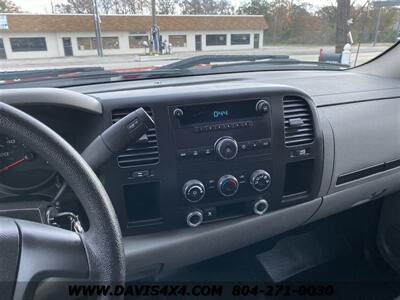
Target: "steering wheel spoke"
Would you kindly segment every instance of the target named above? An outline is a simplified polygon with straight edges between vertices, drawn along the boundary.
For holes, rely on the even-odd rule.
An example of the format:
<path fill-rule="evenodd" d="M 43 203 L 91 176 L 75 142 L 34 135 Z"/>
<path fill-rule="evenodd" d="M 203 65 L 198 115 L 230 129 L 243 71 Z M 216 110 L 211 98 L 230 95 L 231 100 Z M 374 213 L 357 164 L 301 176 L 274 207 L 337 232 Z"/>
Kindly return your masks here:
<path fill-rule="evenodd" d="M 41 281 L 48 278 L 88 278 L 89 272 L 87 258 L 85 249 L 79 235 L 70 231 L 42 224 L 27 221 L 12 219 L 0 218 L 0 248 L 6 247 L 10 247 L 10 239 L 19 242 L 14 242 L 15 252 L 13 253 L 18 253 L 18 266 L 14 266 L 16 282 L 13 300 L 26 299 L 31 298 L 37 284 Z M 3 232 L 3 228 L 8 232 Z"/>

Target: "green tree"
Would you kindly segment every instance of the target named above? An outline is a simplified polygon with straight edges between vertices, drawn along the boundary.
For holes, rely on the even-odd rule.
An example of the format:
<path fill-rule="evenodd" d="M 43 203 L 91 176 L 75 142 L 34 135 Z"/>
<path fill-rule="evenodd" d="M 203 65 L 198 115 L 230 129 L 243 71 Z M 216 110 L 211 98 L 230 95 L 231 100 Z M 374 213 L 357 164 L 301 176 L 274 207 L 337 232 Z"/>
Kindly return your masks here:
<path fill-rule="evenodd" d="M 227 0 L 180 0 L 179 5 L 182 15 L 198 15 L 202 14 L 209 15 L 223 15 L 230 14 L 234 13 L 234 8 L 231 3 Z"/>
<path fill-rule="evenodd" d="M 16 13 L 21 12 L 20 8 L 13 2 L 10 0 L 0 0 L 0 13 Z"/>
<path fill-rule="evenodd" d="M 77 14 L 88 14 L 93 13 L 92 1 L 90 0 L 67 0 L 66 3 L 63 3 L 55 5 L 55 11 L 56 13 Z"/>
<path fill-rule="evenodd" d="M 397 37 L 399 33 L 400 25 L 399 26 L 400 18 L 400 8 L 390 7 L 391 8 L 385 7 L 387 8 L 382 8 L 381 15 L 381 19 L 379 29 L 378 42 L 386 42 L 393 43 Z"/>
<path fill-rule="evenodd" d="M 329 5 L 321 8 L 316 12 L 316 15 L 320 21 L 319 36 L 319 38 L 322 44 L 333 44 L 335 43 L 336 33 L 336 21 L 337 7 L 333 5 Z"/>
<path fill-rule="evenodd" d="M 177 2 L 177 0 L 158 0 L 157 2 L 156 0 L 157 12 L 159 14 L 170 15 L 175 14 L 176 10 Z"/>

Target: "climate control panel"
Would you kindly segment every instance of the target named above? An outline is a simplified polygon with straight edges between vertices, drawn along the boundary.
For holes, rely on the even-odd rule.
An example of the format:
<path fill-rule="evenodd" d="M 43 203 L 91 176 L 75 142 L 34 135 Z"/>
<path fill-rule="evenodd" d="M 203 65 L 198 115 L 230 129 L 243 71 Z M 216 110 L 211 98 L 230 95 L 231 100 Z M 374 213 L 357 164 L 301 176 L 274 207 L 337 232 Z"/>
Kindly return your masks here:
<path fill-rule="evenodd" d="M 271 182 L 271 175 L 266 170 L 260 169 L 249 172 L 245 171 L 233 172 L 236 174 L 226 174 L 221 176 L 217 179 L 202 180 L 193 178 L 188 180 L 182 185 L 182 195 L 185 202 L 192 203 L 200 203 L 204 198 L 206 202 L 213 202 L 233 197 L 237 195 L 241 190 L 245 190 L 247 193 L 252 190 L 254 194 L 261 194 L 265 192 L 270 188 Z"/>

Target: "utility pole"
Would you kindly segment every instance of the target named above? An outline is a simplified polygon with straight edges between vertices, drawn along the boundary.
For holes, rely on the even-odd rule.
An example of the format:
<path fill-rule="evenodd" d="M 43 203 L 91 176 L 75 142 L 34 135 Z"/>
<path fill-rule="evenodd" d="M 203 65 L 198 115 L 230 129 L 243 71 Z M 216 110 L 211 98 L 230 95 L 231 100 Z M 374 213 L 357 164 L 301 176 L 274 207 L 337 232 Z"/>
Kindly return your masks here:
<path fill-rule="evenodd" d="M 335 52 L 338 53 L 342 53 L 344 46 L 347 42 L 347 37 L 349 30 L 348 20 L 350 19 L 350 0 L 337 0 L 337 5 L 336 28 L 336 43 Z"/>
<path fill-rule="evenodd" d="M 159 29 L 157 25 L 156 16 L 156 0 L 151 0 L 152 23 L 151 30 L 151 48 L 153 53 L 159 53 L 160 47 L 159 38 L 160 34 Z"/>
<path fill-rule="evenodd" d="M 93 16 L 95 33 L 96 37 L 96 47 L 98 56 L 103 57 L 103 49 L 101 33 L 100 18 L 98 11 L 97 0 L 92 0 Z"/>
<path fill-rule="evenodd" d="M 373 46 L 375 46 L 377 42 L 379 34 L 379 31 L 381 19 L 381 7 L 382 9 L 381 5 L 379 5 L 378 10 L 377 16 L 376 19 L 375 30 L 374 37 Z"/>
<path fill-rule="evenodd" d="M 55 10 L 53 0 L 50 1 L 52 14 L 55 14 Z"/>

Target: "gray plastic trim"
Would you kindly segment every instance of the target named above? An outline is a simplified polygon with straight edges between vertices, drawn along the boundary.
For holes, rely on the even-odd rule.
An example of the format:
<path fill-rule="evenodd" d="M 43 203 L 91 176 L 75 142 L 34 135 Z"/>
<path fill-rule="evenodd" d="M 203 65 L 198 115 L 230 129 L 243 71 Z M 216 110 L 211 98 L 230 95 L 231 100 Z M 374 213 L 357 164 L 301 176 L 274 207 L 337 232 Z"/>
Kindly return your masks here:
<path fill-rule="evenodd" d="M 318 113 L 320 122 L 320 126 L 323 133 L 323 170 L 320 189 L 319 196 L 325 196 L 328 192 L 330 188 L 331 183 L 333 174 L 334 154 L 334 149 L 335 145 L 334 142 L 334 138 L 332 128 L 328 120 L 321 109 L 318 109 Z"/>
<path fill-rule="evenodd" d="M 102 114 L 103 111 L 101 103 L 96 99 L 90 96 L 69 90 L 52 88 L 26 88 L 22 89 L 4 89 L 0 91 L 0 101 L 14 106 L 17 105 L 50 105 L 61 106 L 96 114 Z"/>
<path fill-rule="evenodd" d="M 352 71 L 362 74 L 371 74 L 376 76 L 380 76 L 400 79 L 400 71 L 398 65 L 398 60 L 400 53 L 400 44 L 398 41 L 393 47 L 388 49 L 386 52 L 381 54 L 377 58 L 358 67 Z"/>
<path fill-rule="evenodd" d="M 318 211 L 308 222 L 312 222 L 329 216 L 351 208 L 392 194 L 400 190 L 400 167 L 384 172 L 384 173 L 371 176 L 356 185 L 329 195 L 323 198 L 321 207 Z"/>
<path fill-rule="evenodd" d="M 328 119 L 332 127 L 334 136 L 334 148 L 335 154 L 334 167 L 331 185 L 329 192 L 331 194 L 344 189 L 348 189 L 361 183 L 365 182 L 366 178 L 338 186 L 336 186 L 336 181 L 338 176 L 400 158 L 400 99 L 388 99 L 386 100 L 374 101 L 355 103 L 339 106 L 324 107 L 319 109 Z M 368 180 L 374 180 L 377 176 L 370 176 Z"/>
<path fill-rule="evenodd" d="M 197 228 L 191 228 L 179 229 L 157 233 L 127 237 L 124 238 L 124 243 L 127 266 L 127 279 L 135 278 L 137 273 L 156 268 L 162 267 L 162 271 L 166 271 L 205 260 L 217 256 L 224 254 L 269 238 L 302 225 L 317 211 L 321 203 L 321 198 L 308 202 L 260 216 L 254 216 L 211 224 L 202 225 Z"/>

